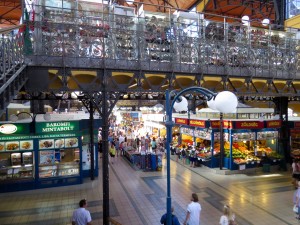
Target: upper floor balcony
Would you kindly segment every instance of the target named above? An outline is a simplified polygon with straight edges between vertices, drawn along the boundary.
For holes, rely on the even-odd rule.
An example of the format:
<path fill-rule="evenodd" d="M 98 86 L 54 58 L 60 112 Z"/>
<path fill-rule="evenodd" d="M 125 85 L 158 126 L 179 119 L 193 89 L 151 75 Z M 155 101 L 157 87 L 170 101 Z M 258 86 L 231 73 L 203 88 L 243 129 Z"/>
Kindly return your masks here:
<path fill-rule="evenodd" d="M 272 25 L 254 27 L 249 23 L 245 25 L 241 19 L 214 16 L 214 20 L 210 20 L 211 15 L 196 13 L 180 12 L 171 8 L 165 13 L 157 13 L 144 11 L 142 5 L 137 8 L 82 2 L 75 2 L 58 7 L 45 1 L 40 1 L 44 4 L 35 4 L 35 21 L 25 20 L 30 32 L 25 33 L 25 45 L 26 61 L 29 65 L 36 66 L 83 68 L 97 68 L 122 70 L 163 71 L 178 73 L 207 74 L 270 78 L 279 79 L 296 79 L 300 78 L 299 70 L 300 66 L 299 61 L 300 48 L 296 30 L 290 29 L 283 31 L 274 30 Z"/>

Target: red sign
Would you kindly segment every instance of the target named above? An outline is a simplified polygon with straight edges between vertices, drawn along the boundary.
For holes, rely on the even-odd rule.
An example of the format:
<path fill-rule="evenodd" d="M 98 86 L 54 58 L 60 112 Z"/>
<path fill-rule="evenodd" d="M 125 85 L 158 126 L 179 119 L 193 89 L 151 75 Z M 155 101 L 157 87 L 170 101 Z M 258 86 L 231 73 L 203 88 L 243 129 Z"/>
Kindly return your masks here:
<path fill-rule="evenodd" d="M 190 126 L 194 126 L 198 127 L 205 128 L 205 121 L 201 120 L 190 120 L 189 123 Z"/>
<path fill-rule="evenodd" d="M 220 121 L 211 121 L 211 126 L 213 129 L 220 128 Z"/>
<path fill-rule="evenodd" d="M 261 121 L 245 121 L 243 122 L 236 122 L 235 124 L 235 128 L 238 129 L 260 129 L 264 128 L 264 123 Z"/>
<path fill-rule="evenodd" d="M 219 120 L 217 121 L 211 121 L 211 127 L 214 129 L 220 128 L 220 122 Z M 223 128 L 232 128 L 232 121 L 223 121 Z"/>
<path fill-rule="evenodd" d="M 175 122 L 176 124 L 180 124 L 187 125 L 188 123 L 188 119 L 179 118 L 175 118 Z"/>
<path fill-rule="evenodd" d="M 281 126 L 281 120 L 276 120 L 272 121 L 267 121 L 266 123 L 266 127 L 269 128 L 280 128 Z"/>
<path fill-rule="evenodd" d="M 232 128 L 232 122 L 230 121 L 223 121 L 223 127 L 226 128 Z"/>
<path fill-rule="evenodd" d="M 294 128 L 300 128 L 300 122 L 294 122 Z"/>

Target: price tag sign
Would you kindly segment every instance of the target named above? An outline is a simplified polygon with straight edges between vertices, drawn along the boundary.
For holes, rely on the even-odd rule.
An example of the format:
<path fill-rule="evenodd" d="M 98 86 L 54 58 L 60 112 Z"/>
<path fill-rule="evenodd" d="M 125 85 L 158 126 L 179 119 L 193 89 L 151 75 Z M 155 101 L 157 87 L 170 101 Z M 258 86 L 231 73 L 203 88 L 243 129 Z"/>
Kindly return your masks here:
<path fill-rule="evenodd" d="M 239 170 L 245 170 L 246 169 L 246 165 L 244 163 L 243 165 L 239 165 Z"/>

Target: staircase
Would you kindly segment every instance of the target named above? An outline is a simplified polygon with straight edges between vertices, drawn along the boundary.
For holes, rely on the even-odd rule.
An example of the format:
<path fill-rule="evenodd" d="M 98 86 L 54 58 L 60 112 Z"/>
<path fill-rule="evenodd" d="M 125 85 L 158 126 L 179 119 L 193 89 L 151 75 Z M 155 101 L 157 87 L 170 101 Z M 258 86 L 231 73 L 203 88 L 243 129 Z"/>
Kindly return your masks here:
<path fill-rule="evenodd" d="M 14 97 L 18 92 L 24 85 L 26 83 L 27 79 L 25 71 L 26 65 L 24 64 L 23 43 L 23 34 L 15 34 L 21 26 L 16 26 L 0 30 L 0 92 L 0 118 L 5 111 L 8 104 L 12 101 Z"/>

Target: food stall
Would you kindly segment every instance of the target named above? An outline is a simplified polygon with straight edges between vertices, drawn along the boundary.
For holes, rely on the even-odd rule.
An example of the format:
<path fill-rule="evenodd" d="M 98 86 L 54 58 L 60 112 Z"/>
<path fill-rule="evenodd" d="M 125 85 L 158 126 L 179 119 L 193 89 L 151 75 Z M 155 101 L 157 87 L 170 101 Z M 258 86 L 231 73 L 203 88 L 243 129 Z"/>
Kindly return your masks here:
<path fill-rule="evenodd" d="M 300 121 L 291 121 L 289 122 L 290 132 L 290 141 L 291 153 L 291 157 L 296 159 L 300 159 Z"/>
<path fill-rule="evenodd" d="M 278 141 L 279 130 L 281 126 L 281 120 L 236 120 L 223 120 L 223 131 L 224 151 L 223 166 L 228 169 L 233 170 L 240 170 L 254 168 L 266 164 L 275 165 L 279 164 L 283 156 L 279 154 Z M 199 120 L 197 119 L 175 118 L 175 124 L 182 124 L 180 131 L 184 138 L 189 137 L 189 139 L 198 151 L 198 161 L 211 168 L 219 167 L 220 137 L 220 120 L 208 119 Z"/>
<path fill-rule="evenodd" d="M 84 150 L 83 137 L 88 134 L 89 130 L 84 128 L 89 126 L 89 120 L 83 119 L 81 120 L 41 121 L 37 118 L 35 121 L 27 123 L 4 123 L 0 125 L 0 192 L 24 190 L 39 188 L 78 184 L 83 182 L 83 178 L 90 175 L 90 150 Z M 95 176 L 98 176 L 98 163 L 95 159 Z M 95 119 L 95 131 L 97 131 L 100 121 Z M 94 156 L 97 160 L 97 152 L 95 148 Z"/>

